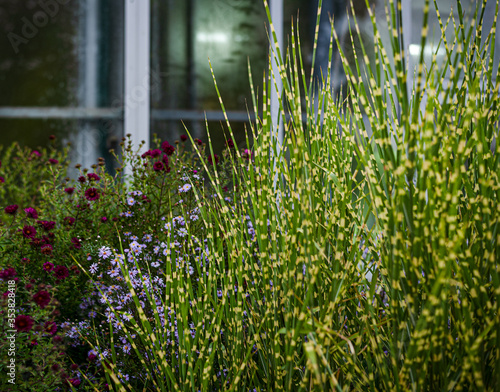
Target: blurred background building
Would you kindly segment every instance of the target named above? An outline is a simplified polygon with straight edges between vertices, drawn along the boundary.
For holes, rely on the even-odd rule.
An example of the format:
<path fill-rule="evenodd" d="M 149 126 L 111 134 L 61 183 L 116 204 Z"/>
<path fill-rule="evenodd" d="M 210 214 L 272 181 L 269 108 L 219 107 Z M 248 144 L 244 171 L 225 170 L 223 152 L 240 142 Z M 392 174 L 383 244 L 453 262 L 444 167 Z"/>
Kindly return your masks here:
<path fill-rule="evenodd" d="M 234 130 L 242 143 L 248 118 L 247 109 L 253 112 L 247 68 L 249 58 L 255 85 L 259 87 L 267 66 L 269 42 L 266 31 L 266 16 L 263 2 L 255 0 L 0 0 L 0 144 L 6 145 L 15 140 L 33 147 L 46 143 L 49 134 L 56 134 L 61 143 L 71 141 L 74 146 L 72 160 L 88 167 L 100 156 L 107 157 L 109 148 L 116 148 L 124 134 L 130 132 L 136 141 L 144 139 L 149 142 L 153 133 L 157 133 L 162 139 L 175 140 L 187 127 L 194 136 L 206 140 L 205 115 L 216 145 L 223 148 L 223 118 L 210 71 L 208 58 L 211 63 Z M 269 0 L 277 30 L 286 44 L 292 20 L 299 16 L 302 50 L 306 68 L 310 67 L 318 0 Z M 415 64 L 422 49 L 428 60 L 441 34 L 435 16 L 429 20 L 431 38 L 428 47 L 420 48 L 420 39 L 424 0 L 403 0 L 402 13 L 410 65 Z M 327 67 L 330 32 L 330 16 L 334 16 L 335 26 L 342 43 L 349 44 L 346 10 L 350 2 L 346 0 L 324 0 L 317 57 L 317 76 Z M 363 0 L 353 2 L 355 12 L 362 23 L 361 36 L 369 42 L 371 29 Z M 443 19 L 453 13 L 457 17 L 455 0 L 437 0 Z M 333 77 L 333 87 L 339 91 L 345 80 L 337 55 Z M 385 19 L 383 0 L 370 0 L 381 24 Z M 487 28 L 492 26 L 496 0 L 489 0 L 485 19 Z M 464 10 L 468 16 L 476 1 L 463 0 Z M 495 65 L 498 69 L 499 39 L 495 56 Z M 450 25 L 450 37 L 454 34 Z"/>

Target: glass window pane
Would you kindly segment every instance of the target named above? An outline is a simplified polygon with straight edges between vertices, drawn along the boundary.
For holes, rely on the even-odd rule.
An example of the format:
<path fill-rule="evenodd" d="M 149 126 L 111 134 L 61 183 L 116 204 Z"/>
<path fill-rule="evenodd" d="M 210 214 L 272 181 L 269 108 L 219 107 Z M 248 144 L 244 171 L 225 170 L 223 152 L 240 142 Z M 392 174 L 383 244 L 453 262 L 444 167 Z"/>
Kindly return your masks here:
<path fill-rule="evenodd" d="M 151 49 L 152 53 L 151 107 L 157 109 L 208 110 L 220 110 L 220 105 L 213 82 L 208 61 L 210 59 L 225 106 L 227 110 L 245 111 L 252 106 L 246 59 L 250 59 L 254 81 L 259 86 L 266 66 L 268 41 L 265 26 L 267 20 L 263 4 L 252 0 L 204 0 L 179 2 L 152 0 L 152 25 L 151 37 L 152 41 Z M 176 138 L 184 130 L 180 121 L 169 122 L 169 128 L 163 131 Z M 205 126 L 203 122 L 197 122 L 189 130 L 201 138 L 205 133 Z M 152 125 L 157 120 L 152 113 Z M 152 132 L 157 130 L 155 125 Z M 186 119 L 180 116 L 179 120 Z"/>

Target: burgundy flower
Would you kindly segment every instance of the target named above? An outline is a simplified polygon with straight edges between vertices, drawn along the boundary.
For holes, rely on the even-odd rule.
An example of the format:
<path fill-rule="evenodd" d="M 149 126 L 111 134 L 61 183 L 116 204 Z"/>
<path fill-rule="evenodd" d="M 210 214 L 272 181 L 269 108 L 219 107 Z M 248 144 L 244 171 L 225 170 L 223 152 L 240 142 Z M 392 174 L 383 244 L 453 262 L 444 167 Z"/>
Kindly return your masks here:
<path fill-rule="evenodd" d="M 15 318 L 14 325 L 15 329 L 19 332 L 29 332 L 31 329 L 33 325 L 33 319 L 29 316 L 24 315 L 20 315 Z"/>
<path fill-rule="evenodd" d="M 74 224 L 75 220 L 75 218 L 71 217 L 65 217 L 64 220 L 69 226 L 72 226 Z"/>
<path fill-rule="evenodd" d="M 27 217 L 35 219 L 38 219 L 38 214 L 36 210 L 33 208 L 29 207 L 24 209 L 25 213 L 26 212 Z"/>
<path fill-rule="evenodd" d="M 60 162 L 56 159 L 51 158 L 47 161 L 49 161 L 49 163 L 53 164 L 57 164 Z"/>
<path fill-rule="evenodd" d="M 184 142 L 188 139 L 188 136 L 183 134 L 183 135 L 180 136 L 181 141 Z"/>
<path fill-rule="evenodd" d="M 197 139 L 195 140 L 197 144 L 201 146 L 203 143 L 201 139 Z"/>
<path fill-rule="evenodd" d="M 59 335 L 57 335 L 52 338 L 53 343 L 58 344 L 60 344 L 63 340 L 63 338 Z"/>
<path fill-rule="evenodd" d="M 49 138 L 51 140 L 55 140 L 56 138 L 56 136 L 54 135 L 50 135 Z"/>
<path fill-rule="evenodd" d="M 24 263 L 28 263 L 32 261 L 28 258 L 24 257 L 20 260 Z"/>
<path fill-rule="evenodd" d="M 108 220 L 108 218 L 106 217 L 101 217 L 101 221 L 102 223 L 106 223 Z"/>
<path fill-rule="evenodd" d="M 251 159 L 251 158 L 253 154 L 249 149 L 245 149 L 243 153 L 242 152 L 242 157 L 248 160 Z"/>
<path fill-rule="evenodd" d="M 141 155 L 142 158 L 146 158 L 150 156 L 151 156 L 151 150 L 149 150 L 147 151 Z"/>
<path fill-rule="evenodd" d="M 150 155 L 150 156 L 154 158 L 155 157 L 156 157 L 160 156 L 162 152 L 158 149 L 153 149 L 155 150 L 151 150 Z"/>
<path fill-rule="evenodd" d="M 161 145 L 161 149 L 164 150 L 162 151 L 168 155 L 172 155 L 174 153 L 175 149 L 176 148 L 168 143 L 168 141 L 164 141 Z"/>
<path fill-rule="evenodd" d="M 32 285 L 28 283 L 28 284 L 25 285 L 25 289 L 27 290 L 31 290 L 31 289 L 33 286 Z"/>
<path fill-rule="evenodd" d="M 18 209 L 18 205 L 13 204 L 15 205 L 10 205 L 6 207 L 5 207 L 4 211 L 8 214 L 14 215 L 17 211 Z"/>
<path fill-rule="evenodd" d="M 97 174 L 93 173 L 88 173 L 87 176 L 90 182 L 91 181 L 96 181 L 96 182 L 100 181 L 100 177 Z"/>
<path fill-rule="evenodd" d="M 81 249 L 81 243 L 80 239 L 79 239 L 75 237 L 74 236 L 71 240 L 71 241 L 73 245 L 76 249 Z"/>
<path fill-rule="evenodd" d="M 230 148 L 234 148 L 234 143 L 232 139 L 228 139 L 226 143 L 227 147 Z"/>
<path fill-rule="evenodd" d="M 55 363 L 51 365 L 51 370 L 56 373 L 57 372 L 61 369 L 59 364 L 57 363 Z"/>
<path fill-rule="evenodd" d="M 1 176 L 0 177 L 0 183 L 5 183 L 5 179 Z"/>
<path fill-rule="evenodd" d="M 158 161 L 154 163 L 153 167 L 154 171 L 160 171 L 164 169 L 164 166 L 162 162 Z"/>
<path fill-rule="evenodd" d="M 43 309 L 49 304 L 51 298 L 49 293 L 46 291 L 42 290 L 38 292 L 32 298 L 35 303 Z"/>
<path fill-rule="evenodd" d="M 86 178 L 84 176 L 80 176 L 78 179 L 78 180 L 80 183 L 84 183 L 86 182 Z"/>
<path fill-rule="evenodd" d="M 7 281 L 7 280 L 11 280 L 17 273 L 15 269 L 13 268 L 8 268 L 1 271 L 0 272 L 0 279 Z"/>
<path fill-rule="evenodd" d="M 32 226 L 24 226 L 22 232 L 24 237 L 27 238 L 34 238 L 36 235 L 36 229 Z"/>
<path fill-rule="evenodd" d="M 88 359 L 89 362 L 94 362 L 97 358 L 98 357 L 94 354 L 89 354 L 87 359 Z"/>
<path fill-rule="evenodd" d="M 52 335 L 54 335 L 57 331 L 57 326 L 55 322 L 51 321 L 47 321 L 44 325 L 44 331 L 49 334 Z"/>
<path fill-rule="evenodd" d="M 217 155 L 218 154 L 214 154 L 214 159 L 212 159 L 212 155 L 209 155 L 208 158 L 208 163 L 212 165 L 215 160 L 215 164 L 216 166 L 219 162 L 219 159 Z"/>
<path fill-rule="evenodd" d="M 168 155 L 164 154 L 162 157 L 162 160 L 165 166 L 168 166 L 169 162 Z"/>
<path fill-rule="evenodd" d="M 55 267 L 53 273 L 57 280 L 63 280 L 69 276 L 69 271 L 67 267 L 60 265 L 59 265 Z"/>
<path fill-rule="evenodd" d="M 73 363 L 73 364 L 70 365 L 70 369 L 74 371 L 78 370 L 79 366 L 78 365 Z"/>
<path fill-rule="evenodd" d="M 37 157 L 41 157 L 41 153 L 39 151 L 35 150 L 34 149 L 31 153 L 32 157 L 33 155 Z"/>
<path fill-rule="evenodd" d="M 68 194 L 71 195 L 74 193 L 74 189 L 76 188 L 73 187 L 68 187 L 63 190 Z"/>
<path fill-rule="evenodd" d="M 47 255 L 52 255 L 53 248 L 52 245 L 48 244 L 45 244 L 41 246 L 40 250 L 42 254 Z"/>
<path fill-rule="evenodd" d="M 75 386 L 75 387 L 80 385 L 81 383 L 81 381 L 77 378 L 74 378 L 66 380 L 73 386 Z"/>
<path fill-rule="evenodd" d="M 44 228 L 44 229 L 48 231 L 53 229 L 55 226 L 55 222 L 51 221 L 38 221 L 36 222 Z"/>
<path fill-rule="evenodd" d="M 100 196 L 96 188 L 90 188 L 85 191 L 85 196 L 87 200 L 91 201 L 98 200 Z"/>

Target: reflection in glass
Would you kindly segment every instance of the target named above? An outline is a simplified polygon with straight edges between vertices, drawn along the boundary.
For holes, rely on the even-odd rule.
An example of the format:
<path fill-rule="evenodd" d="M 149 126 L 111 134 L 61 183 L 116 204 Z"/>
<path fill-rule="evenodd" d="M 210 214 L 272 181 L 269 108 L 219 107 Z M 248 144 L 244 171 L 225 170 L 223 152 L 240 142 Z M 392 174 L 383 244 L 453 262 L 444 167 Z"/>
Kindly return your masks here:
<path fill-rule="evenodd" d="M 245 111 L 252 108 L 246 60 L 250 59 L 255 84 L 259 86 L 266 66 L 268 43 L 265 26 L 267 20 L 263 4 L 259 1 L 247 0 L 190 0 L 182 2 L 152 0 L 152 71 L 158 78 L 152 78 L 151 104 L 154 109 L 173 110 L 177 109 L 200 110 L 220 110 L 220 105 L 214 86 L 209 65 L 210 60 L 226 109 L 230 111 Z M 153 115 L 152 122 L 152 132 L 156 132 L 163 138 L 174 138 L 184 131 L 181 121 L 156 121 Z M 203 122 L 195 121 L 190 123 L 189 129 L 195 136 L 204 138 L 205 126 Z M 179 120 L 189 121 L 189 116 L 182 116 Z"/>

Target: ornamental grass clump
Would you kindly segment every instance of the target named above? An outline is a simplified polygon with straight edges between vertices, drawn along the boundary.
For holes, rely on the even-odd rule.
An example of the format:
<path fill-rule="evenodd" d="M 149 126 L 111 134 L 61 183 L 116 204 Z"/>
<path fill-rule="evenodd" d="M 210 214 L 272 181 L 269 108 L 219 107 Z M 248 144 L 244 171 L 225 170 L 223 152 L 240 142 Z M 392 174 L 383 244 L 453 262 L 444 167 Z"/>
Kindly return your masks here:
<path fill-rule="evenodd" d="M 308 78 L 302 64 L 299 37 L 292 31 L 289 48 L 283 55 L 271 27 L 275 48 L 270 55 L 277 63 L 283 87 L 278 123 L 284 130 L 285 139 L 280 143 L 271 115 L 272 66 L 265 77 L 260 108 L 254 98 L 254 111 L 263 113 L 251 126 L 253 144 L 243 154 L 237 151 L 227 156 L 232 163 L 233 200 L 225 198 L 218 170 L 208 173 L 216 197 L 198 207 L 203 230 L 189 240 L 204 244 L 204 262 L 196 265 L 196 279 L 174 265 L 177 257 L 173 252 L 165 254 L 164 296 L 156 298 L 151 287 L 144 290 L 155 316 L 146 314 L 131 281 L 124 272 L 139 317 L 128 321 L 133 327 L 122 328 L 143 367 L 141 390 L 162 391 L 285 391 L 366 390 L 375 391 L 496 390 L 500 389 L 499 235 L 500 191 L 499 100 L 500 73 L 493 71 L 494 26 L 490 32 L 483 29 L 485 1 L 477 3 L 471 23 L 466 24 L 458 1 L 459 20 L 443 21 L 438 15 L 445 54 L 444 64 L 437 64 L 436 56 L 426 65 L 422 49 L 413 87 L 408 84 L 401 20 L 401 1 L 389 0 L 386 5 L 389 49 L 382 39 L 382 31 L 368 6 L 373 29 L 373 43 L 352 38 L 360 33 L 353 14 L 350 26 L 350 60 L 337 40 L 347 84 L 345 97 L 332 94 L 331 67 L 322 76 L 319 89 L 315 83 L 314 64 Z M 133 390 L 120 373 L 114 352 L 104 371 L 116 390 Z M 421 45 L 426 46 L 429 4 L 426 0 Z M 176 317 L 165 324 L 160 317 L 160 307 Z M 456 38 L 451 42 L 443 32 L 451 24 Z M 367 44 L 374 48 L 371 61 L 367 53 Z M 330 65 L 335 35 L 332 30 Z M 496 3 L 494 27 L 499 13 Z"/>

